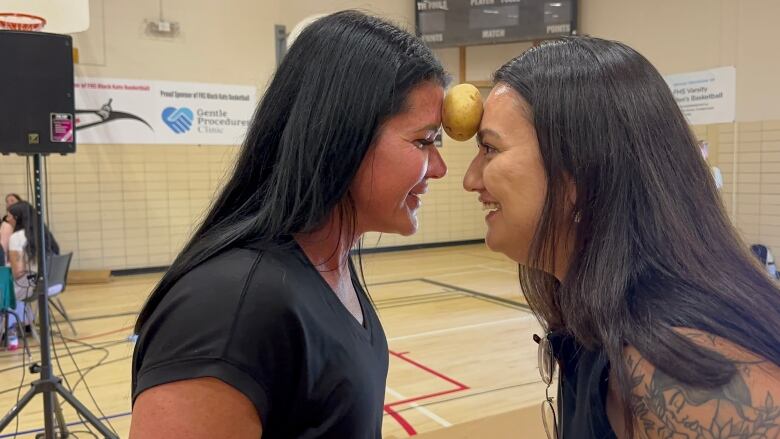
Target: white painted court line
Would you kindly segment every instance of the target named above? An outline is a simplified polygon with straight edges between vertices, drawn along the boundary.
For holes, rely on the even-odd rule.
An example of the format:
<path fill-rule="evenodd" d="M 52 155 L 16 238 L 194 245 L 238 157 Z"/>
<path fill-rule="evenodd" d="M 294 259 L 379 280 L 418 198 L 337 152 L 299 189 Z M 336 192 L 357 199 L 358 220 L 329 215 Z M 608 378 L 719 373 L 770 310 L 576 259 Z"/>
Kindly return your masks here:
<path fill-rule="evenodd" d="M 450 427 L 453 425 L 451 423 L 432 412 L 428 409 L 420 405 L 415 402 L 410 402 L 408 405 L 439 424 L 444 427 Z M 394 397 L 400 400 L 404 400 L 408 398 L 407 397 L 394 390 L 389 387 L 386 387 L 386 391 Z"/>
<path fill-rule="evenodd" d="M 498 325 L 511 322 L 515 322 L 535 320 L 535 318 L 531 313 L 522 317 L 519 317 L 501 320 L 461 326 L 425 332 L 403 336 L 395 337 L 389 337 L 387 342 L 391 342 L 435 335 L 483 327 Z"/>

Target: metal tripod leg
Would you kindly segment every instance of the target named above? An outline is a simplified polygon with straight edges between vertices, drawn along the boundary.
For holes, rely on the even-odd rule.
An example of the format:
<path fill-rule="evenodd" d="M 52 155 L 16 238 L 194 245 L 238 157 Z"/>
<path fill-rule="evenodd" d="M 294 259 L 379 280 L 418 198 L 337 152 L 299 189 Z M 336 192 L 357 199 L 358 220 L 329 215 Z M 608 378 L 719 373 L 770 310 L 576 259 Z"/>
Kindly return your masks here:
<path fill-rule="evenodd" d="M 107 439 L 118 439 L 116 435 L 109 430 L 68 391 L 62 386 L 60 378 L 54 375 L 51 359 L 51 333 L 48 291 L 49 262 L 45 251 L 47 236 L 45 232 L 46 228 L 44 220 L 46 216 L 45 189 L 45 174 L 42 167 L 42 155 L 38 153 L 33 155 L 33 163 L 35 183 L 35 200 L 38 247 L 37 256 L 38 278 L 35 285 L 35 290 L 38 306 L 39 322 L 41 326 L 40 339 L 40 379 L 32 383 L 32 387 L 0 422 L 1 433 L 30 401 L 35 394 L 42 393 L 43 399 L 44 435 L 46 439 L 54 439 L 55 417 L 60 426 L 65 426 L 60 412 L 55 414 L 57 405 L 56 396 L 58 394 L 102 434 Z M 35 336 L 35 329 L 33 324 L 33 335 Z"/>
<path fill-rule="evenodd" d="M 111 439 L 118 439 L 118 437 L 110 430 L 93 414 L 84 406 L 66 389 L 59 383 L 55 383 L 54 385 L 56 392 L 62 396 L 66 401 L 69 404 L 91 424 L 106 438 Z"/>
<path fill-rule="evenodd" d="M 10 423 L 24 408 L 32 399 L 38 392 L 35 386 L 25 393 L 15 406 L 13 406 L 9 412 L 0 420 L 0 432 L 2 432 Z"/>
<path fill-rule="evenodd" d="M 63 414 L 61 405 L 58 400 L 56 394 L 52 395 L 53 402 L 53 406 L 55 418 L 55 423 L 60 433 L 60 439 L 64 439 L 69 436 L 69 432 L 67 428 L 67 424 Z"/>
<path fill-rule="evenodd" d="M 53 410 L 55 418 L 54 428 L 55 430 L 59 429 L 59 434 L 56 439 L 64 439 L 68 438 L 70 434 L 67 428 L 67 424 L 65 420 L 63 415 L 61 406 L 55 394 L 51 395 L 52 400 Z M 46 437 L 46 432 L 35 435 L 36 439 L 37 439 Z"/>
<path fill-rule="evenodd" d="M 32 384 L 32 387 L 6 415 L 0 421 L 0 432 L 4 430 L 19 414 L 32 399 L 36 395 L 40 393 L 45 398 L 50 398 L 48 406 L 50 405 L 60 432 L 60 438 L 68 437 L 68 433 L 61 406 L 56 398 L 57 394 L 63 397 L 68 404 L 69 404 L 107 439 L 119 439 L 114 433 L 102 424 L 98 418 L 94 415 L 85 407 L 66 389 L 59 382 L 47 382 L 37 381 Z M 51 428 L 45 431 L 54 431 L 53 424 Z"/>

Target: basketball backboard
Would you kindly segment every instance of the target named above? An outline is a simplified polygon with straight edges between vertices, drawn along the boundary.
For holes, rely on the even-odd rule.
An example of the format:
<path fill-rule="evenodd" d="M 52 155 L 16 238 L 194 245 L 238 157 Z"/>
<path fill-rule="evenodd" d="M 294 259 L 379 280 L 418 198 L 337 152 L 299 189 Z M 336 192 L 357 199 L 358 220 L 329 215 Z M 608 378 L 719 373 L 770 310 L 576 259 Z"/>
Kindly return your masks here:
<path fill-rule="evenodd" d="M 89 27 L 90 22 L 89 15 L 89 0 L 0 0 L 0 13 L 16 13 L 37 16 L 46 20 L 45 26 L 40 30 L 44 32 L 66 34 L 86 31 Z"/>

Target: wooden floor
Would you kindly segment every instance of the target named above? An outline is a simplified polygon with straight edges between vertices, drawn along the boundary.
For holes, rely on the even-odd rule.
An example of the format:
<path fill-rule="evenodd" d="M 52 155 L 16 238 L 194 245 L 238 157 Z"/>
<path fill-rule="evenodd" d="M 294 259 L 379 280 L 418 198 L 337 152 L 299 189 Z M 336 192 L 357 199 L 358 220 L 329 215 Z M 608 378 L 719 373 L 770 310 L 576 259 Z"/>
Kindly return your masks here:
<path fill-rule="evenodd" d="M 363 256 L 366 280 L 389 339 L 390 361 L 383 432 L 385 437 L 407 437 L 540 403 L 545 392 L 537 370 L 536 345 L 530 337 L 540 326 L 527 309 L 519 292 L 516 265 L 478 245 L 386 253 Z M 66 338 L 57 337 L 55 347 L 59 362 L 54 364 L 56 373 L 66 378 L 78 399 L 97 415 L 106 418 L 122 439 L 127 437 L 130 421 L 130 373 L 133 344 L 128 339 L 137 312 L 159 275 L 116 277 L 109 285 L 71 286 L 62 298 L 79 334 L 74 336 L 61 321 L 60 326 Z M 19 352 L 0 352 L 0 411 L 4 412 L 14 406 L 23 379 L 22 393 L 34 378 L 23 364 L 24 356 Z M 42 401 L 37 397 L 23 412 L 18 423 L 19 438 L 34 437 L 41 427 Z M 77 438 L 92 437 L 70 408 L 66 407 L 65 416 Z M 14 422 L 0 434 L 0 439 L 14 437 L 17 426 Z"/>

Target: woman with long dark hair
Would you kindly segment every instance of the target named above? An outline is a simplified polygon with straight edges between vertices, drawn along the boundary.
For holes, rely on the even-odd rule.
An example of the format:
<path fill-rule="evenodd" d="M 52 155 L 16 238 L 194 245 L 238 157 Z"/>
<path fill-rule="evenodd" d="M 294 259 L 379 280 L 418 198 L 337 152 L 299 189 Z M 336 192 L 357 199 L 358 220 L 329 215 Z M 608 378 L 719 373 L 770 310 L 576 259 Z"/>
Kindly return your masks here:
<path fill-rule="evenodd" d="M 14 281 L 14 291 L 17 303 L 15 315 L 23 319 L 25 324 L 31 324 L 34 317 L 26 312 L 25 300 L 30 298 L 34 292 L 37 275 L 37 255 L 40 247 L 39 242 L 37 217 L 35 208 L 28 202 L 19 200 L 9 205 L 6 220 L 13 230 L 8 243 L 8 261 Z M 49 256 L 59 254 L 59 245 L 48 227 L 44 225 L 46 249 L 45 254 Z M 9 351 L 18 348 L 18 338 L 16 338 L 16 320 L 15 316 L 9 316 Z"/>
<path fill-rule="evenodd" d="M 486 245 L 518 262 L 523 293 L 548 334 L 535 338 L 540 345 L 540 369 L 549 391 L 554 365 L 560 365 L 557 405 L 549 394 L 543 401 L 543 412 L 549 436 L 568 438 L 780 438 L 780 290 L 757 265 L 726 216 L 712 178 L 688 126 L 662 76 L 643 56 L 621 43 L 586 37 L 571 37 L 543 44 L 506 63 L 495 75 L 495 85 L 486 103 L 478 137 L 479 150 L 464 180 L 465 189 L 476 192 L 488 210 Z"/>
<path fill-rule="evenodd" d="M 445 74 L 440 64 L 419 39 L 382 20 L 348 10 L 319 19 L 305 29 L 290 47 L 259 105 L 231 177 L 196 232 L 154 290 L 137 321 L 138 342 L 134 353 L 132 438 L 380 438 L 388 358 L 386 336 L 349 258 L 350 250 L 367 230 L 411 235 L 417 228 L 416 213 L 429 178 L 442 178 L 447 169 L 433 142 L 439 128 Z"/>
<path fill-rule="evenodd" d="M 0 262 L 7 265 L 8 261 L 8 246 L 10 239 L 10 237 L 13 233 L 13 227 L 9 222 L 8 214 L 5 214 L 0 222 L 0 246 L 5 257 L 0 258 Z M 23 200 L 18 194 L 10 193 L 5 196 L 6 210 L 12 205 Z"/>
<path fill-rule="evenodd" d="M 14 230 L 9 241 L 9 263 L 16 283 L 16 293 L 18 298 L 25 299 L 32 291 L 31 285 L 27 284 L 29 277 L 37 271 L 37 254 L 39 246 L 38 226 L 36 222 L 36 210 L 31 204 L 25 201 L 19 201 L 9 206 L 7 220 Z M 46 255 L 55 255 L 60 253 L 59 245 L 47 226 L 45 226 Z"/>

